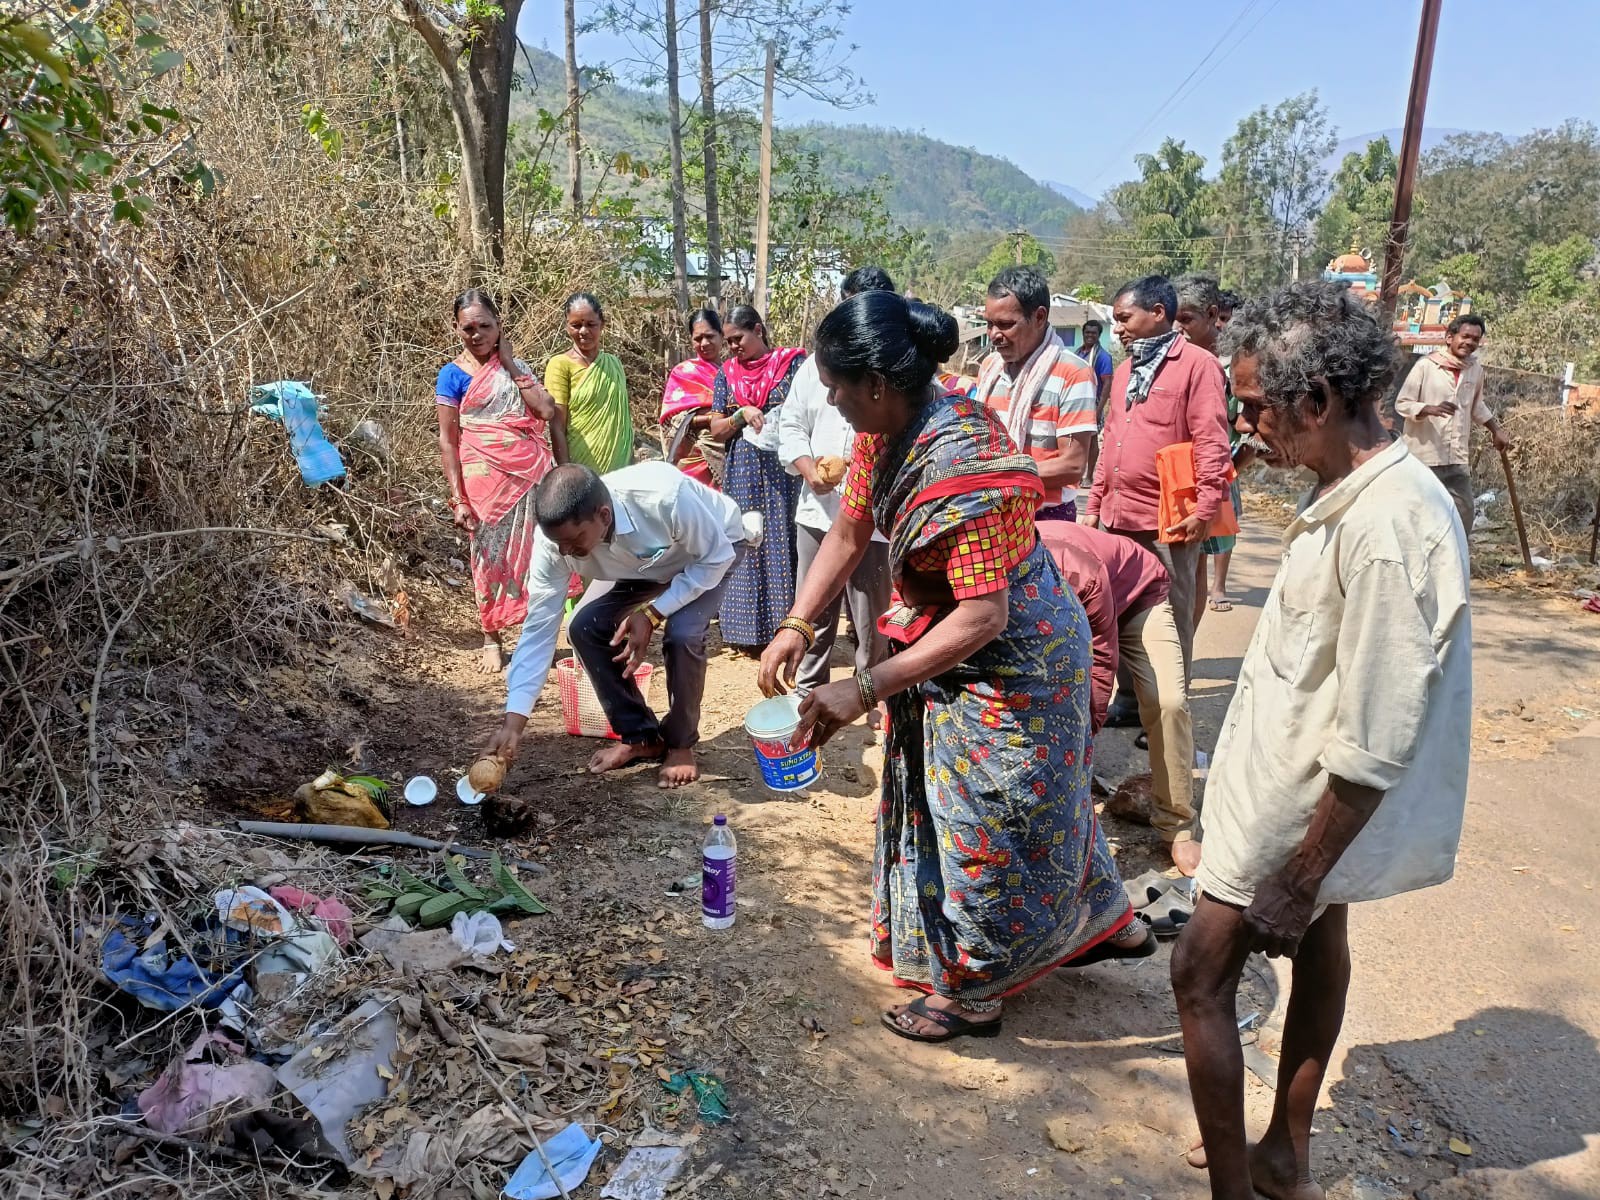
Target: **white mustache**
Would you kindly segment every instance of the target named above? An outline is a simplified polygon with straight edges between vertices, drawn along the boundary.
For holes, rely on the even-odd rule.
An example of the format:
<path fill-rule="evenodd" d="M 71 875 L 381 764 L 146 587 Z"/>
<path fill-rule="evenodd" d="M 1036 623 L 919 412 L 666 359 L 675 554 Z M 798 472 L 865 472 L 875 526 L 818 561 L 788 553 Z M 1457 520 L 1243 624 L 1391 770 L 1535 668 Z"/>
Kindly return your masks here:
<path fill-rule="evenodd" d="M 1242 440 L 1244 444 L 1259 452 L 1270 453 L 1273 448 L 1257 434 L 1252 433 L 1244 436 Z"/>

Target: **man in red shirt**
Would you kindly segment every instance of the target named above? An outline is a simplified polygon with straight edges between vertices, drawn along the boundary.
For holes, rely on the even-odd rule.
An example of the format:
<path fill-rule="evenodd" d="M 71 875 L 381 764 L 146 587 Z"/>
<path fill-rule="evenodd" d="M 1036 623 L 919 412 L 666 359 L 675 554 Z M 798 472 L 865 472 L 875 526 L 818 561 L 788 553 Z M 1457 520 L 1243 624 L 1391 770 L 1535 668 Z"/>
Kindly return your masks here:
<path fill-rule="evenodd" d="M 1156 556 L 1133 541 L 1073 522 L 1040 522 L 1039 537 L 1086 610 L 1093 640 L 1091 728 L 1097 734 L 1103 723 L 1119 663 L 1127 669 L 1147 735 L 1155 812 L 1152 823 L 1168 846 L 1174 862 L 1184 875 L 1192 875 L 1200 863 L 1199 843 L 1195 840 L 1192 765 L 1194 758 L 1193 730 L 1181 648 L 1170 602 L 1167 572 Z"/>
<path fill-rule="evenodd" d="M 1191 667 L 1194 595 L 1200 547 L 1212 519 L 1230 502 L 1227 475 L 1230 464 L 1223 371 L 1215 356 L 1190 344 L 1173 325 L 1178 303 L 1173 284 L 1163 276 L 1148 276 L 1120 288 L 1113 302 L 1114 332 L 1129 353 L 1114 373 L 1094 481 L 1087 504 L 1088 523 L 1134 540 L 1161 559 L 1170 577 L 1170 597 L 1183 651 L 1186 678 Z M 1195 513 L 1165 532 L 1158 528 L 1160 490 L 1156 470 L 1156 454 L 1163 446 L 1192 442 L 1198 494 Z"/>

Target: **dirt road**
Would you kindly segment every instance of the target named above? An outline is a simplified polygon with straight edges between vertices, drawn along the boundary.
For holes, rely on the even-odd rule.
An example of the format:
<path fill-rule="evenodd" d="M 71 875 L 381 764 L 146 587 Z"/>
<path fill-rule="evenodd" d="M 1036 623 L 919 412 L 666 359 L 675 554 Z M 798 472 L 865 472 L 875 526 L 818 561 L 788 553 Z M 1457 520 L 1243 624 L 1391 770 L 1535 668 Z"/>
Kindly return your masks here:
<path fill-rule="evenodd" d="M 1136 1197 L 1203 1196 L 1205 1180 L 1181 1161 L 1193 1131 L 1164 948 L 1155 959 L 1060 972 L 1009 1005 L 1002 1039 L 947 1048 L 912 1046 L 878 1028 L 878 1012 L 898 997 L 867 960 L 864 937 L 880 751 L 857 726 L 826 749 L 824 786 L 797 800 L 762 791 L 739 721 L 756 696 L 749 659 L 715 659 L 704 716 L 706 782 L 682 793 L 659 793 L 650 769 L 592 781 L 580 769 L 594 745 L 559 733 L 552 685 L 534 722 L 538 733 L 506 785 L 539 809 L 538 831 L 518 847 L 552 867 L 541 895 L 564 914 L 560 925 L 518 934 L 577 960 L 614 931 L 616 912 L 667 908 L 665 957 L 690 983 L 668 1033 L 677 1054 L 727 1079 L 735 1120 L 700 1139 L 696 1168 L 716 1171 L 696 1192 L 711 1196 Z M 1600 1194 L 1600 962 L 1592 940 L 1600 929 L 1595 848 L 1600 830 L 1600 620 L 1566 602 L 1486 587 L 1475 595 L 1477 718 L 1468 826 L 1454 883 L 1362 909 L 1352 917 L 1355 971 L 1346 1027 L 1317 1126 L 1315 1158 L 1334 1198 L 1507 1196 L 1567 1200 Z M 500 687 L 476 677 L 468 613 L 460 606 L 422 614 L 424 627 L 451 626 L 453 645 L 426 633 L 336 688 L 359 699 L 321 735 L 320 750 L 333 762 L 353 740 L 392 777 L 464 763 L 500 708 Z M 1208 614 L 1197 638 L 1196 701 L 1200 746 L 1210 749 L 1276 562 L 1274 539 L 1253 535 L 1235 555 L 1235 611 Z M 665 898 L 665 885 L 695 869 L 703 829 L 714 812 L 726 812 L 739 837 L 739 924 L 724 934 L 701 929 L 692 900 Z M 1271 1071 L 1280 975 L 1262 960 L 1240 1005 L 1266 1018 L 1254 1062 Z M 477 812 L 446 805 L 401 814 L 402 827 L 478 835 Z M 241 778 L 281 775 L 291 768 L 258 737 L 237 739 L 230 753 Z M 1109 730 L 1096 748 L 1097 771 L 1115 780 L 1136 767 L 1129 732 Z M 1108 830 L 1130 874 L 1149 864 L 1151 832 L 1108 820 Z M 1250 1076 L 1247 1101 L 1256 1127 L 1266 1119 L 1268 1088 Z"/>

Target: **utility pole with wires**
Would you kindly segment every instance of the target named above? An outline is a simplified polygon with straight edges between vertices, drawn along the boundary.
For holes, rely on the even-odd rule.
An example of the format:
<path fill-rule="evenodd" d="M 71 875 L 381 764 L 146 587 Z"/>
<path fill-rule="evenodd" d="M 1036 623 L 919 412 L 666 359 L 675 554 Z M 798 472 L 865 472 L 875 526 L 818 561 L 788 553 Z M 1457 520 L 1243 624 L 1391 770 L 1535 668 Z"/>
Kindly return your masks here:
<path fill-rule="evenodd" d="M 773 115 L 776 63 L 776 43 L 770 40 L 766 43 L 766 55 L 762 122 L 760 138 L 760 167 L 754 297 L 754 307 L 765 317 L 767 313 L 772 157 Z"/>
<path fill-rule="evenodd" d="M 1396 308 L 1414 194 L 1425 111 L 1442 4 L 1442 0 L 1422 0 L 1422 9 L 1398 167 L 1392 217 L 1386 241 L 1378 303 L 1385 322 L 1392 321 Z"/>

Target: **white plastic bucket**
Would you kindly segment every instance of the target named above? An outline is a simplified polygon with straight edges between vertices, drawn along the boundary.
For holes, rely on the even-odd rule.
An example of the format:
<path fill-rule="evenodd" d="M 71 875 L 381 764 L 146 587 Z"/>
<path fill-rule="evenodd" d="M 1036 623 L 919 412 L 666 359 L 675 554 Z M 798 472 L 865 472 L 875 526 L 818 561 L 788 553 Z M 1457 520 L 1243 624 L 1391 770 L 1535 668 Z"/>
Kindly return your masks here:
<path fill-rule="evenodd" d="M 791 792 L 805 789 L 820 777 L 820 761 L 816 750 L 807 743 L 796 743 L 795 734 L 799 726 L 799 696 L 787 695 L 764 700 L 748 711 L 745 724 L 765 786 L 776 792 Z"/>

